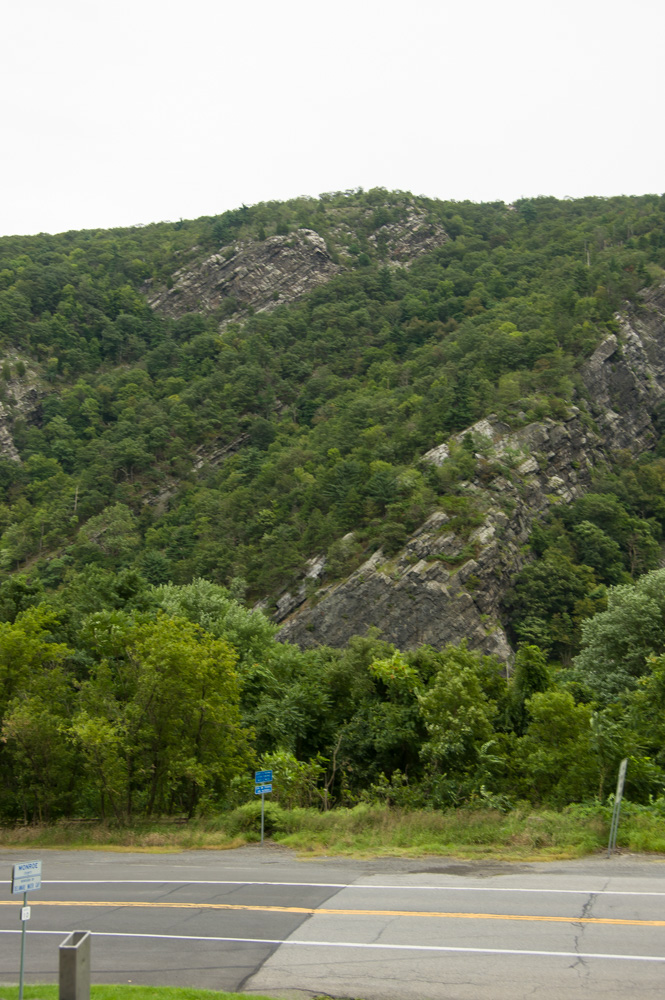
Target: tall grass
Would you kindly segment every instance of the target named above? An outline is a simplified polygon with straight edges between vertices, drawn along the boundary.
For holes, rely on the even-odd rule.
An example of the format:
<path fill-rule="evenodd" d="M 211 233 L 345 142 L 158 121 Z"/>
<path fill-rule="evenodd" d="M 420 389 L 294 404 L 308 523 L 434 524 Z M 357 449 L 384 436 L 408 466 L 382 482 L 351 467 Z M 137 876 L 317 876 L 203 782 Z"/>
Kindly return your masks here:
<path fill-rule="evenodd" d="M 149 853 L 164 853 L 203 849 L 230 849 L 244 845 L 254 837 L 228 835 L 224 828 L 223 821 L 198 820 L 180 825 L 158 820 L 134 823 L 122 826 L 111 823 L 99 823 L 81 824 L 64 820 L 48 825 L 34 825 L 0 829 L 0 846 L 7 848 L 36 847 L 78 850 L 83 849 L 97 849 L 124 852 L 137 851 Z"/>
<path fill-rule="evenodd" d="M 582 819 L 572 809 L 563 811 L 516 809 L 507 814 L 491 809 L 462 809 L 442 811 L 404 811 L 393 808 L 360 805 L 351 810 L 336 810 L 327 814 L 295 809 L 289 826 L 296 827 L 276 834 L 274 839 L 303 853 L 322 853 L 351 854 L 362 857 L 385 855 L 412 857 L 427 855 L 449 855 L 465 858 L 501 858 L 515 860 L 540 860 L 578 857 L 600 849 L 607 840 L 608 821 L 602 808 Z"/>
<path fill-rule="evenodd" d="M 359 805 L 352 809 L 337 809 L 324 813 L 311 809 L 286 810 L 268 801 L 265 816 L 266 835 L 277 843 L 294 849 L 305 856 L 333 854 L 363 857 L 387 855 L 409 857 L 444 855 L 465 858 L 501 858 L 509 860 L 540 860 L 574 858 L 600 850 L 607 844 L 610 809 L 601 805 L 571 806 L 561 811 L 534 809 L 526 805 L 505 813 L 487 808 L 409 811 L 378 805 Z M 103 849 L 121 851 L 167 852 L 208 849 L 228 849 L 258 841 L 260 825 L 260 803 L 253 802 L 232 811 L 182 824 L 155 821 L 120 827 L 111 825 L 64 822 L 46 826 L 19 827 L 0 831 L 0 846 L 7 848 Z M 665 830 L 661 810 L 626 806 L 619 831 L 619 847 L 645 851 L 665 851 Z"/>

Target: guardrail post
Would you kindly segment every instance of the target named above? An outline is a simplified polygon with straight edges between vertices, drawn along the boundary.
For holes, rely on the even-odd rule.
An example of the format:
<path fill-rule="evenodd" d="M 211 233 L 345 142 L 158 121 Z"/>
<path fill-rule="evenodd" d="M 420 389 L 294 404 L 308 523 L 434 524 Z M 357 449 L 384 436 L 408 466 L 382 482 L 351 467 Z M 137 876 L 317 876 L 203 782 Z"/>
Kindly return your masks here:
<path fill-rule="evenodd" d="M 91 963 L 90 959 L 91 945 L 91 935 L 89 931 L 73 931 L 59 947 L 59 1000 L 90 1000 Z"/>

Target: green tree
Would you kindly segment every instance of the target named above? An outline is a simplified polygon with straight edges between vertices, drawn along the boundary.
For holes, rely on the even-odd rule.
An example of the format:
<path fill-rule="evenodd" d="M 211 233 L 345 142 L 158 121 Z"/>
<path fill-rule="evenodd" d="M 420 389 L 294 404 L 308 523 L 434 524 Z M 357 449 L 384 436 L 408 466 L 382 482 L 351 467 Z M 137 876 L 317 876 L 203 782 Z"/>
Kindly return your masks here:
<path fill-rule="evenodd" d="M 14 798 L 24 822 L 48 822 L 59 815 L 71 815 L 74 807 L 79 764 L 67 739 L 67 726 L 73 692 L 63 671 L 56 667 L 43 675 L 31 678 L 31 692 L 23 691 L 9 702 L 2 723 L 2 737 L 5 755 L 13 779 L 7 790 L 7 798 Z M 4 812 L 9 812 L 5 801 Z"/>
<path fill-rule="evenodd" d="M 605 590 L 598 588 L 594 572 L 590 567 L 576 565 L 569 555 L 550 547 L 539 560 L 527 566 L 517 577 L 513 588 L 506 598 L 512 628 L 519 639 L 528 644 L 535 644 L 565 662 L 578 650 L 580 641 L 580 627 L 585 618 L 604 606 Z"/>
<path fill-rule="evenodd" d="M 92 783 L 113 802 L 114 811 L 131 814 L 136 796 L 146 814 L 184 810 L 190 816 L 205 802 L 225 794 L 231 780 L 247 763 L 249 735 L 240 724 L 238 679 L 234 668 L 236 657 L 229 646 L 188 621 L 160 614 L 155 621 L 140 622 L 126 617 L 117 629 L 114 616 L 93 617 L 88 627 L 95 629 L 97 645 L 104 656 L 82 691 L 82 712 L 74 719 L 73 736 L 80 742 Z"/>
<path fill-rule="evenodd" d="M 53 632 L 60 625 L 57 613 L 43 606 L 22 611 L 13 622 L 0 622 L 0 708 L 4 714 L 8 702 L 17 695 L 28 690 L 33 679 L 38 679 L 41 675 L 62 665 L 72 651 L 64 643 L 53 641 Z"/>
<path fill-rule="evenodd" d="M 497 702 L 488 697 L 484 689 L 483 674 L 489 668 L 499 670 L 499 665 L 489 664 L 469 651 L 463 645 L 457 648 L 448 646 L 442 655 L 438 672 L 425 693 L 418 698 L 428 737 L 422 747 L 421 754 L 434 773 L 447 778 L 452 795 L 466 797 L 478 786 L 482 760 L 494 735 L 494 721 L 497 714 Z"/>
<path fill-rule="evenodd" d="M 634 584 L 616 586 L 608 591 L 608 608 L 582 624 L 582 650 L 574 661 L 575 671 L 591 685 L 601 699 L 606 700 L 615 696 L 625 689 L 633 689 L 638 679 L 648 671 L 647 659 L 650 655 L 662 653 L 665 648 L 665 570 L 657 570 L 644 575 Z"/>
<path fill-rule="evenodd" d="M 576 705 L 569 691 L 551 690 L 534 694 L 526 703 L 526 709 L 531 719 L 525 735 L 520 742 L 518 752 L 523 763 L 523 770 L 531 798 L 538 802 L 548 802 L 560 806 L 595 795 L 599 783 L 598 768 L 592 752 L 592 709 L 587 705 Z"/>
<path fill-rule="evenodd" d="M 197 578 L 189 584 L 181 586 L 170 584 L 154 588 L 153 595 L 156 604 L 170 616 L 184 618 L 197 625 L 216 638 L 225 640 L 237 653 L 239 667 L 243 669 L 263 660 L 271 649 L 277 628 L 259 611 L 248 610 L 237 600 L 232 597 L 228 589 L 201 578 Z"/>
<path fill-rule="evenodd" d="M 588 521 L 584 520 L 574 526 L 573 535 L 580 562 L 592 568 L 602 582 L 610 585 L 622 582 L 626 579 L 626 574 L 622 564 L 622 553 L 618 542 L 611 538 L 600 528 Z"/>
<path fill-rule="evenodd" d="M 109 507 L 100 514 L 92 518 L 80 529 L 79 536 L 80 540 L 94 550 L 98 550 L 102 555 L 115 560 L 121 560 L 131 554 L 136 549 L 138 542 L 138 536 L 136 520 L 130 509 L 126 505 L 118 503 Z"/>
<path fill-rule="evenodd" d="M 284 808 L 291 809 L 301 807 L 311 807 L 325 801 L 325 780 L 327 760 L 320 755 L 307 761 L 299 760 L 290 752 L 283 750 L 278 750 L 271 753 L 263 755 L 260 762 L 260 768 L 273 771 L 274 788 L 272 798 Z"/>
<path fill-rule="evenodd" d="M 528 718 L 526 703 L 535 693 L 545 691 L 550 687 L 551 681 L 545 656 L 537 646 L 529 645 L 522 645 L 518 650 L 515 660 L 514 668 L 507 699 L 507 720 L 511 728 L 519 735 L 523 734 L 527 726 Z"/>

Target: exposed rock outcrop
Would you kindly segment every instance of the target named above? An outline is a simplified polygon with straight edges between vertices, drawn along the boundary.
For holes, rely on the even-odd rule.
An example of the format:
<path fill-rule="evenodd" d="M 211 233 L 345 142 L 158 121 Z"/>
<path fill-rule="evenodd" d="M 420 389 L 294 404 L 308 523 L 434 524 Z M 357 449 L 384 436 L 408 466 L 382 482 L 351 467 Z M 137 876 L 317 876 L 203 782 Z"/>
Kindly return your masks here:
<path fill-rule="evenodd" d="M 247 241 L 210 256 L 195 267 L 181 269 L 174 276 L 173 286 L 169 289 L 147 290 L 148 303 L 158 312 L 176 318 L 193 311 L 213 311 L 232 298 L 240 310 L 250 307 L 255 311 L 263 311 L 294 300 L 333 277 L 341 268 L 331 260 L 324 239 L 312 230 L 301 229 L 286 236 L 274 236 L 262 241 Z"/>
<path fill-rule="evenodd" d="M 11 419 L 4 405 L 0 403 L 0 457 L 8 460 L 20 462 L 20 456 L 14 444 L 10 428 L 11 423 Z"/>
<path fill-rule="evenodd" d="M 9 379 L 3 379 L 0 385 L 0 458 L 21 462 L 20 456 L 13 439 L 12 429 L 14 420 L 19 417 L 31 419 L 38 407 L 43 394 L 33 367 L 15 353 L 0 357 L 0 367 L 7 363 L 12 373 Z M 23 365 L 24 374 L 20 376 L 16 374 L 16 367 L 19 363 Z"/>
<path fill-rule="evenodd" d="M 449 236 L 442 226 L 427 220 L 424 212 L 412 207 L 404 221 L 385 225 L 381 227 L 369 237 L 369 241 L 378 248 L 384 246 L 387 262 L 407 267 L 417 258 L 434 250 L 449 240 Z"/>
<path fill-rule="evenodd" d="M 333 260 L 323 237 L 313 230 L 303 228 L 285 235 L 276 235 L 262 241 L 247 240 L 226 248 L 198 263 L 185 266 L 173 274 L 172 287 L 154 287 L 149 281 L 144 288 L 150 306 L 157 312 L 175 318 L 197 311 L 212 312 L 224 304 L 235 313 L 267 311 L 278 305 L 294 301 L 343 270 L 342 266 Z M 368 236 L 368 242 L 389 265 L 408 267 L 414 260 L 444 244 L 449 238 L 442 226 L 428 219 L 424 211 L 412 204 L 402 220 L 385 224 Z M 352 258 L 344 255 L 350 234 L 342 223 L 331 229 L 333 248 L 349 263 Z"/>
<path fill-rule="evenodd" d="M 618 318 L 620 334 L 606 339 L 580 370 L 588 397 L 585 410 L 572 406 L 564 420 L 547 420 L 512 430 L 490 416 L 456 437 L 459 442 L 470 432 L 477 447 L 483 478 L 462 485 L 462 489 L 483 513 L 483 522 L 466 536 L 452 529 L 446 512 L 437 510 L 408 541 L 399 555 L 388 560 L 379 550 L 346 581 L 320 590 L 285 622 L 278 637 L 306 647 L 319 644 L 342 645 L 352 636 L 377 625 L 385 638 L 405 650 L 427 642 L 437 647 L 466 638 L 471 648 L 509 660 L 512 651 L 500 620 L 500 605 L 512 578 L 525 564 L 525 547 L 535 520 L 543 517 L 553 504 L 568 503 L 590 488 L 592 467 L 624 449 L 634 457 L 654 446 L 656 435 L 652 414 L 665 397 L 665 287 L 645 293 L 640 303 Z M 449 460 L 449 445 L 443 442 L 422 458 L 439 465 Z"/>
<path fill-rule="evenodd" d="M 462 483 L 462 490 L 483 514 L 482 523 L 466 535 L 452 529 L 449 514 L 437 510 L 414 534 L 396 557 L 388 560 L 379 550 L 347 580 L 323 593 L 319 603 L 304 608 L 282 627 L 278 637 L 307 647 L 319 643 L 343 645 L 351 635 L 365 632 L 369 626 L 379 626 L 385 638 L 404 650 L 426 643 L 438 646 L 467 639 L 470 647 L 508 659 L 512 652 L 500 622 L 499 608 L 510 579 L 524 564 L 523 548 L 536 517 L 541 516 L 555 503 L 568 502 L 588 488 L 592 464 L 605 458 L 598 436 L 586 426 L 580 411 L 572 407 L 568 421 L 534 423 L 514 432 L 491 417 L 468 429 L 483 452 L 478 456 L 490 481 Z M 424 457 L 439 464 L 448 459 L 439 452 Z"/>

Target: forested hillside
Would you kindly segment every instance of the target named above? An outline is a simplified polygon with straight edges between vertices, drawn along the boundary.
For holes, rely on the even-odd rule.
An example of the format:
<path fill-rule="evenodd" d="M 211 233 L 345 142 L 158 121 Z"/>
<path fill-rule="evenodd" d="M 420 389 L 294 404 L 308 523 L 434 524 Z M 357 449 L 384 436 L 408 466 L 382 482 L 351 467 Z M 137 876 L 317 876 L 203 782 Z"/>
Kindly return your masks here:
<path fill-rule="evenodd" d="M 1 807 L 6 818 L 186 812 L 242 799 L 234 778 L 260 760 L 290 774 L 293 801 L 354 802 L 365 796 L 443 805 L 482 798 L 504 808 L 520 798 L 559 803 L 606 795 L 620 756 L 631 755 L 632 793 L 645 799 L 662 789 L 660 723 L 665 585 L 660 569 L 664 514 L 659 371 L 657 290 L 665 277 L 665 198 L 533 199 L 511 204 L 446 203 L 373 189 L 244 208 L 221 216 L 130 229 L 0 239 L 0 489 L 0 667 L 3 721 L 0 767 L 16 777 Z M 275 628 L 252 604 L 283 617 L 299 604 L 311 610 L 374 554 L 386 579 L 419 558 L 410 541 L 433 516 L 446 531 L 426 558 L 452 576 L 466 568 L 464 589 L 490 632 L 481 599 L 486 580 L 477 562 L 488 517 L 484 487 L 505 482 L 499 520 L 530 500 L 522 487 L 527 459 L 552 483 L 547 454 L 528 454 L 535 428 L 575 424 L 574 488 L 552 485 L 533 522 L 522 519 L 521 572 L 502 582 L 502 627 L 518 652 L 511 680 L 502 661 L 463 647 L 426 647 L 412 637 L 401 651 L 375 634 L 306 650 L 274 640 Z M 603 367 L 617 376 L 602 383 L 618 416 L 628 350 L 622 316 L 650 323 L 649 368 L 635 372 L 649 409 L 639 448 L 615 448 L 596 417 L 589 366 L 601 344 Z M 489 415 L 504 442 L 499 449 L 467 430 Z M 422 460 L 433 449 L 446 460 Z"/>
<path fill-rule="evenodd" d="M 50 587 L 90 562 L 115 568 L 134 564 L 150 582 L 186 582 L 198 574 L 220 583 L 245 579 L 250 599 L 274 595 L 311 556 L 326 550 L 352 529 L 359 547 L 397 544 L 454 485 L 412 464 L 420 454 L 490 411 L 517 421 L 556 413 L 573 397 L 577 364 L 602 339 L 623 299 L 656 278 L 665 258 L 664 205 L 658 198 L 558 202 L 545 199 L 512 206 L 434 203 L 374 192 L 240 210 L 220 218 L 126 230 L 0 240 L 0 322 L 6 355 L 3 377 L 6 398 L 26 379 L 39 387 L 39 402 L 11 428 L 22 462 L 3 461 L 2 554 L 6 571 L 31 565 Z M 144 293 L 146 280 L 166 283 L 183 259 L 241 241 L 314 224 L 323 237 L 336 236 L 330 252 L 345 264 L 340 274 L 299 301 L 222 327 L 219 313 L 188 314 L 175 321 L 150 311 Z M 443 225 L 450 239 L 405 269 L 382 260 L 381 228 L 407 215 L 412 201 L 423 214 L 423 225 Z M 333 550 L 329 573 L 346 571 Z"/>

